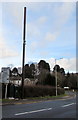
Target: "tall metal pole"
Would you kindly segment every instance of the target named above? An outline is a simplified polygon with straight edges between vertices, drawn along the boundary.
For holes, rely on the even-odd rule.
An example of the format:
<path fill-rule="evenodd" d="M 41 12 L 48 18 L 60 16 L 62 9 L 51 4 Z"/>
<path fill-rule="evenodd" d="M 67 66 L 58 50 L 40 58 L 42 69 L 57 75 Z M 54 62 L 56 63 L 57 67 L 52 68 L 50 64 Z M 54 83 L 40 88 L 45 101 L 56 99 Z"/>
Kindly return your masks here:
<path fill-rule="evenodd" d="M 56 97 L 57 95 L 57 68 L 55 68 L 55 74 L 56 86 Z M 56 65 L 56 60 L 62 59 L 64 58 L 58 58 L 60 59 L 55 59 L 55 67 Z"/>
<path fill-rule="evenodd" d="M 24 7 L 24 23 L 23 36 L 23 53 L 22 66 L 22 95 L 21 96 L 23 100 L 24 97 L 24 69 L 25 57 L 25 41 L 26 43 L 25 39 L 26 27 L 26 7 Z"/>
<path fill-rule="evenodd" d="M 57 95 L 57 73 L 56 62 L 56 58 L 55 60 L 55 73 L 56 85 L 56 97 Z"/>

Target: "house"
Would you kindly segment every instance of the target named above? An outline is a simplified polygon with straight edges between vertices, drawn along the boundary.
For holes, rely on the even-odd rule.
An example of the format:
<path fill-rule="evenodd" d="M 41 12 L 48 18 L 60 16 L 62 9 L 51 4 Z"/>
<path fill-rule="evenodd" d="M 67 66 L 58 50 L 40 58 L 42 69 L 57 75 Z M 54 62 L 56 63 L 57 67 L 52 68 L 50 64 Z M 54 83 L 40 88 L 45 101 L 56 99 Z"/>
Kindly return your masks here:
<path fill-rule="evenodd" d="M 13 77 L 9 77 L 10 81 L 10 83 L 14 84 L 15 85 L 20 85 L 21 84 L 21 80 L 22 80 L 20 76 L 11 76 Z"/>
<path fill-rule="evenodd" d="M 30 86 L 31 85 L 35 85 L 38 81 L 38 79 L 36 79 L 26 78 L 24 81 L 24 86 L 29 85 Z"/>

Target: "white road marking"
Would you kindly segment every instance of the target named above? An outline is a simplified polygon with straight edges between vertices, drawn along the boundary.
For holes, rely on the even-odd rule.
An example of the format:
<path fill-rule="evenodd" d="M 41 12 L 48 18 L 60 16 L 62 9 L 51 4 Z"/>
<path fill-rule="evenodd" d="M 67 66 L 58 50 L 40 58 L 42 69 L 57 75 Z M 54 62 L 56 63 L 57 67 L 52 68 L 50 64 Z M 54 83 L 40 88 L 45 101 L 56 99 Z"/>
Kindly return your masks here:
<path fill-rule="evenodd" d="M 68 104 L 61 107 L 66 107 L 77 103 L 70 103 L 72 104 Z"/>
<path fill-rule="evenodd" d="M 38 112 L 51 110 L 53 108 L 46 108 L 48 109 L 43 109 L 32 111 L 20 113 L 15 114 L 16 116 L 19 115 L 27 114 L 32 113 Z"/>

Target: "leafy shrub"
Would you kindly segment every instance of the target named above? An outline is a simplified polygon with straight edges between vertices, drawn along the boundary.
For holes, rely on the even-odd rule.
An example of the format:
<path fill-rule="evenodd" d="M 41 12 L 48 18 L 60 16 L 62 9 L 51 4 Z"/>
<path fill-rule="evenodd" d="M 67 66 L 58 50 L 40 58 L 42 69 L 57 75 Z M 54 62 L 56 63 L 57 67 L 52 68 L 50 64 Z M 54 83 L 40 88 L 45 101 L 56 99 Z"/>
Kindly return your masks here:
<path fill-rule="evenodd" d="M 40 86 L 25 86 L 24 89 L 24 98 L 29 97 L 34 97 L 47 96 L 55 96 L 56 92 L 55 93 L 56 89 L 55 87 L 47 86 L 42 86 L 38 85 Z M 64 94 L 64 89 L 62 88 L 58 88 L 57 92 L 58 90 L 58 95 Z"/>
<path fill-rule="evenodd" d="M 54 76 L 49 73 L 49 75 L 48 73 L 44 81 L 44 85 L 45 85 L 55 86 L 55 76 Z"/>
<path fill-rule="evenodd" d="M 44 85 L 55 86 L 55 77 L 56 76 L 52 75 L 45 70 L 41 71 L 41 72 L 39 76 L 39 79 L 37 83 L 37 85 Z"/>

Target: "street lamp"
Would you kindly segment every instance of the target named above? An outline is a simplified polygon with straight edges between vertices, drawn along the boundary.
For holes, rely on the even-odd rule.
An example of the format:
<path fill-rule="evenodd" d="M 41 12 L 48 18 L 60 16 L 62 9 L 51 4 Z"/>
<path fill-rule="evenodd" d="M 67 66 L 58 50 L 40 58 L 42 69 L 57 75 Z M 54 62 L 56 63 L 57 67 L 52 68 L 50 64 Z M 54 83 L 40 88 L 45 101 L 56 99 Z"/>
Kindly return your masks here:
<path fill-rule="evenodd" d="M 57 95 L 57 71 L 56 64 L 56 60 L 62 59 L 64 58 L 58 58 L 60 59 L 55 59 L 55 73 L 56 85 L 56 97 Z"/>

